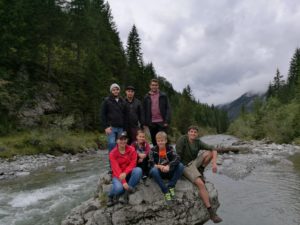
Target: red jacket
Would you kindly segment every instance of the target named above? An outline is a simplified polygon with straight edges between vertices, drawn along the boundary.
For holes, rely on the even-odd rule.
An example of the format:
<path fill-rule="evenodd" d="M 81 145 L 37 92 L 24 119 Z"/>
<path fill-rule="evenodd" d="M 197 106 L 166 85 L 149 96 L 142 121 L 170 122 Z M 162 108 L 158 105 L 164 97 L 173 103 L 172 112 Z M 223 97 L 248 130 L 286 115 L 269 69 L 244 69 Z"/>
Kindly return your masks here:
<path fill-rule="evenodd" d="M 126 145 L 124 154 L 121 154 L 118 149 L 118 145 L 116 145 L 116 147 L 110 152 L 109 157 L 111 165 L 113 178 L 114 177 L 115 177 L 119 179 L 120 174 L 124 172 L 125 172 L 127 176 L 136 166 L 137 158 L 137 154 L 135 150 L 132 146 Z M 124 183 L 122 184 L 126 183 L 126 179 L 124 179 L 120 182 Z"/>

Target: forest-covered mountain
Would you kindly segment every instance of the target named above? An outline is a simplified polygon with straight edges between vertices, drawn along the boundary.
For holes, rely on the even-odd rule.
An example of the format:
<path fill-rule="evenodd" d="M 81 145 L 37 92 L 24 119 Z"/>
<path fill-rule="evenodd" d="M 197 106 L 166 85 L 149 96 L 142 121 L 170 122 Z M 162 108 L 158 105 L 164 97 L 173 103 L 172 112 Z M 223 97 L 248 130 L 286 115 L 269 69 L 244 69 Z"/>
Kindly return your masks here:
<path fill-rule="evenodd" d="M 251 113 L 242 110 L 240 116 L 229 126 L 229 132 L 240 137 L 252 139 L 253 138 L 259 139 L 266 138 L 272 141 L 283 143 L 295 142 L 300 144 L 300 48 L 297 48 L 291 59 L 287 79 L 284 79 L 278 68 L 273 80 L 270 84 L 267 91 L 265 101 L 258 100 L 254 102 L 253 109 Z"/>
<path fill-rule="evenodd" d="M 125 48 L 122 44 L 108 3 L 101 0 L 20 0 L 16 1 L 0 0 L 0 133 L 5 134 L 22 129 L 60 127 L 66 129 L 95 130 L 102 130 L 99 113 L 102 99 L 109 94 L 109 86 L 114 82 L 118 83 L 123 90 L 126 85 L 135 85 L 137 97 L 141 99 L 148 90 L 150 78 L 159 78 L 161 89 L 167 93 L 170 99 L 172 108 L 172 131 L 185 132 L 186 128 L 192 123 L 215 132 L 224 132 L 228 126 L 228 120 L 225 112 L 215 107 L 200 103 L 195 99 L 189 86 L 181 92 L 176 91 L 168 80 L 157 73 L 152 62 L 144 62 L 138 30 L 134 25 L 129 33 Z"/>
<path fill-rule="evenodd" d="M 218 108 L 222 109 L 227 112 L 228 117 L 230 121 L 232 121 L 238 117 L 240 115 L 241 111 L 250 112 L 253 110 L 254 104 L 256 100 L 260 100 L 264 101 L 265 97 L 265 94 L 259 94 L 250 92 L 246 92 L 248 93 L 245 93 L 238 98 L 231 102 L 226 104 L 218 105 Z"/>

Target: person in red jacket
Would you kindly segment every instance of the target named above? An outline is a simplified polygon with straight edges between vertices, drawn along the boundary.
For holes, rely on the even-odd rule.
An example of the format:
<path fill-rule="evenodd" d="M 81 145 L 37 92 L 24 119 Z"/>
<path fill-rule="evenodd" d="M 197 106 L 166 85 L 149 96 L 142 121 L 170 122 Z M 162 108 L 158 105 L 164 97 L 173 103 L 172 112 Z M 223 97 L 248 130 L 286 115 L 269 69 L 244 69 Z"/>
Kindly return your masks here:
<path fill-rule="evenodd" d="M 137 157 L 137 153 L 135 149 L 131 146 L 127 145 L 127 132 L 123 132 L 119 134 L 116 147 L 110 152 L 109 156 L 112 172 L 112 186 L 109 194 L 109 198 L 107 206 L 111 206 L 117 203 L 119 201 L 117 200 L 123 193 L 122 203 L 128 203 L 128 194 L 133 193 L 134 189 L 139 182 L 142 176 L 142 168 L 136 167 Z"/>

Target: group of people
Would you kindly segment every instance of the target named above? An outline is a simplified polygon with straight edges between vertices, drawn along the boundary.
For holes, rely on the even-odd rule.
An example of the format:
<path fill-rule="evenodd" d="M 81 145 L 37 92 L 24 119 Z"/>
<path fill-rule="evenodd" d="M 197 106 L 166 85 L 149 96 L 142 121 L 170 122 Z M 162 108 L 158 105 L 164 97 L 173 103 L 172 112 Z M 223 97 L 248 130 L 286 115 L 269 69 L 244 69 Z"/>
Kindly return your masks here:
<path fill-rule="evenodd" d="M 144 98 L 143 103 L 134 97 L 135 89 L 133 86 L 128 86 L 125 91 L 126 95 L 124 100 L 120 95 L 120 87 L 116 84 L 112 84 L 110 88 L 111 95 L 104 100 L 101 111 L 102 119 L 108 139 L 109 159 L 112 176 L 112 186 L 108 195 L 109 199 L 106 206 L 110 207 L 119 202 L 124 203 L 128 203 L 128 196 L 135 191 L 135 188 L 142 179 L 146 180 L 148 176 L 152 177 L 158 185 L 164 196 L 165 201 L 170 204 L 175 197 L 175 187 L 179 178 L 183 175 L 191 182 L 195 184 L 199 191 L 199 195 L 207 209 L 211 220 L 215 223 L 221 222 L 222 220 L 211 207 L 208 192 L 205 186 L 205 181 L 203 173 L 206 166 L 212 161 L 212 170 L 215 174 L 217 170 L 217 151 L 213 147 L 202 142 L 199 138 L 199 130 L 197 126 L 190 126 L 186 135 L 181 136 L 177 141 L 176 146 L 176 151 L 168 142 L 167 132 L 170 121 L 170 107 L 167 95 L 159 90 L 159 85 L 158 80 L 152 79 L 150 83 L 150 90 Z M 144 129 L 149 129 L 153 146 L 152 149 L 146 139 Z"/>

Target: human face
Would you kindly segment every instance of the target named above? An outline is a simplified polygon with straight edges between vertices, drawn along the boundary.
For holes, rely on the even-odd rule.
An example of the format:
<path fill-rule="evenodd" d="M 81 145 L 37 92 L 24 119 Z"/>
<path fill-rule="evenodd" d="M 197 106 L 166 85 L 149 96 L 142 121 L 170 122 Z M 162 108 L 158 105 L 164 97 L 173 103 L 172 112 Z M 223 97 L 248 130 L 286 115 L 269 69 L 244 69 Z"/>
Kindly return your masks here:
<path fill-rule="evenodd" d="M 145 142 L 145 134 L 143 133 L 139 133 L 136 138 L 137 138 L 137 142 L 140 144 L 141 144 Z"/>
<path fill-rule="evenodd" d="M 198 131 L 195 129 L 190 129 L 188 132 L 188 137 L 190 141 L 196 140 L 198 137 Z"/>
<path fill-rule="evenodd" d="M 116 87 L 114 87 L 111 92 L 113 93 L 111 94 L 115 97 L 118 97 L 120 92 L 120 89 Z"/>
<path fill-rule="evenodd" d="M 120 148 L 124 148 L 126 146 L 127 142 L 127 138 L 121 138 L 117 140 L 118 145 Z"/>
<path fill-rule="evenodd" d="M 157 93 L 155 92 L 157 92 L 159 88 L 159 84 L 156 82 L 151 82 L 150 84 L 150 88 L 151 92 Z"/>
<path fill-rule="evenodd" d="M 129 89 L 130 90 L 126 90 L 126 92 L 125 90 L 126 96 L 128 99 L 132 99 L 134 96 L 135 92 L 134 91 Z"/>
<path fill-rule="evenodd" d="M 163 138 L 157 138 L 156 141 L 159 148 L 160 149 L 162 149 L 166 147 L 167 140 Z"/>

